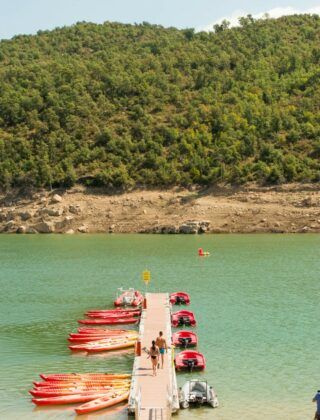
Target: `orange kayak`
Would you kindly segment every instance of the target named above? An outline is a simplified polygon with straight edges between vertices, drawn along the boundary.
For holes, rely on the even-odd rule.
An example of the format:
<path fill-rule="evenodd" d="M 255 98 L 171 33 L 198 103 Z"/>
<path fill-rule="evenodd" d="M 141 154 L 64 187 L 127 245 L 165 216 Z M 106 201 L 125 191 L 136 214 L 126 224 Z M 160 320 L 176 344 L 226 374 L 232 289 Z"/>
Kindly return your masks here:
<path fill-rule="evenodd" d="M 79 414 L 84 414 L 99 410 L 105 408 L 110 407 L 124 401 L 128 399 L 129 395 L 129 391 L 120 395 L 119 394 L 115 394 L 113 398 L 107 395 L 91 401 L 80 406 L 81 407 L 75 408 L 76 413 Z"/>
<path fill-rule="evenodd" d="M 87 344 L 92 344 L 84 349 L 86 351 L 90 353 L 95 352 L 107 351 L 118 350 L 127 348 L 132 347 L 134 347 L 135 343 L 136 340 L 132 340 L 130 341 L 129 341 L 117 344 L 110 344 L 112 345 L 104 344 L 97 344 L 92 342 Z"/>
<path fill-rule="evenodd" d="M 87 395 L 97 393 L 103 394 L 101 393 L 120 392 L 126 392 L 129 388 L 129 386 L 115 388 L 110 386 L 99 386 L 91 388 L 83 387 L 63 388 L 61 389 L 57 388 L 41 389 L 37 389 L 29 391 L 33 397 L 53 397 L 73 395 L 77 394 L 81 395 L 85 394 Z"/>
<path fill-rule="evenodd" d="M 78 333 L 81 334 L 91 334 L 104 333 L 111 334 L 124 333 L 132 331 L 136 331 L 135 330 L 119 329 L 100 328 L 88 327 L 82 327 L 78 328 Z M 76 333 L 71 333 L 70 336 L 74 334 L 78 334 Z"/>
<path fill-rule="evenodd" d="M 47 381 L 52 380 L 67 380 L 72 379 L 70 380 L 79 379 L 104 379 L 108 378 L 121 379 L 126 379 L 131 378 L 131 374 L 124 374 L 92 373 L 79 374 L 75 373 L 65 373 L 63 374 L 40 374 L 41 378 Z"/>
<path fill-rule="evenodd" d="M 43 406 L 44 405 L 59 405 L 66 404 L 83 403 L 108 395 L 105 393 L 97 393 L 93 394 L 89 393 L 91 394 L 85 395 L 78 394 L 72 395 L 55 397 L 39 398 L 33 398 L 32 401 L 34 404 Z M 115 394 L 114 393 L 113 391 L 111 395 Z"/>
<path fill-rule="evenodd" d="M 137 339 L 136 337 L 126 337 L 122 339 L 105 339 L 74 345 L 69 346 L 69 349 L 73 351 L 89 351 L 89 349 L 94 348 L 102 348 L 106 350 L 113 350 L 125 348 L 132 346 L 134 346 L 134 344 Z M 104 350 L 99 350 L 102 351 Z"/>
<path fill-rule="evenodd" d="M 88 335 L 80 334 L 79 336 L 75 337 L 69 337 L 68 340 L 69 342 L 82 343 L 80 342 L 86 343 L 92 341 L 97 341 L 110 339 L 108 340 L 114 340 L 125 339 L 129 337 L 136 338 L 137 338 L 139 333 L 135 332 L 133 333 L 114 335 Z"/>
<path fill-rule="evenodd" d="M 126 384 L 130 383 L 130 380 L 106 380 L 88 381 L 78 380 L 80 381 L 75 380 L 73 381 L 69 380 L 71 381 L 53 381 L 35 382 L 33 383 L 36 388 L 60 387 L 69 387 L 79 385 L 87 386 L 102 385 L 113 385 Z"/>

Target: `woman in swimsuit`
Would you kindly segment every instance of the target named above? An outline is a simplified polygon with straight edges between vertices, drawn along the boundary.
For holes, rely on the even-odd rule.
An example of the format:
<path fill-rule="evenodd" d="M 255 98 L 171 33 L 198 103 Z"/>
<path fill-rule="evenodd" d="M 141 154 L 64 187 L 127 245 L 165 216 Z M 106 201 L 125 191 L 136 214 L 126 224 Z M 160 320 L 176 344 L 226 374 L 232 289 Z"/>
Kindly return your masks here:
<path fill-rule="evenodd" d="M 156 376 L 158 360 L 159 358 L 159 349 L 156 345 L 155 341 L 153 340 L 152 342 L 152 346 L 150 347 L 149 354 L 151 359 L 153 372 L 153 376 Z"/>

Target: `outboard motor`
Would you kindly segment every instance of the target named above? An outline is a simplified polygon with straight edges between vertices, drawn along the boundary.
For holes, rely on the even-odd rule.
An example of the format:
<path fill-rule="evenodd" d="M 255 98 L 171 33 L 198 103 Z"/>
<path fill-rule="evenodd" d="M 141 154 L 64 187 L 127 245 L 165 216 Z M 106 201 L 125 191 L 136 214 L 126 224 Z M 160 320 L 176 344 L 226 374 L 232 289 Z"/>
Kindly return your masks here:
<path fill-rule="evenodd" d="M 188 316 L 184 316 L 186 317 L 183 317 L 184 325 L 189 326 L 191 325 L 191 322 L 189 317 Z"/>
<path fill-rule="evenodd" d="M 197 364 L 197 360 L 195 359 L 188 359 L 183 361 L 184 364 L 188 369 L 190 373 Z"/>
<path fill-rule="evenodd" d="M 191 338 L 189 337 L 180 337 L 179 340 L 180 344 L 181 342 L 182 347 L 187 348 L 188 344 L 192 343 L 191 342 Z"/>
<path fill-rule="evenodd" d="M 179 305 L 184 304 L 185 304 L 185 298 L 181 296 L 176 296 L 176 304 L 181 304 Z"/>
<path fill-rule="evenodd" d="M 184 317 L 182 316 L 180 316 L 178 320 L 178 325 L 182 326 L 183 324 L 184 326 Z"/>

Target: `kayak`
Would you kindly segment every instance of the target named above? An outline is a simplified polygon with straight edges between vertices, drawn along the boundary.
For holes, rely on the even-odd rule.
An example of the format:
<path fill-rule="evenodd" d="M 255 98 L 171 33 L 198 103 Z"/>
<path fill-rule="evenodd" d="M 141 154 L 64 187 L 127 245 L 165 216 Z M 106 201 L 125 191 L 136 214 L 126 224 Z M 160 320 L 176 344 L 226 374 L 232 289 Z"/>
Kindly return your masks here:
<path fill-rule="evenodd" d="M 129 386 L 123 387 L 113 388 L 115 387 L 100 386 L 102 387 L 89 388 L 91 389 L 85 388 L 75 387 L 72 389 L 54 389 L 54 388 L 46 390 L 47 389 L 35 390 L 30 390 L 29 393 L 34 397 L 52 397 L 65 396 L 77 394 L 81 395 L 85 394 L 87 395 L 97 393 L 104 393 L 114 391 L 114 392 L 118 391 L 122 391 L 124 392 L 129 389 Z"/>
<path fill-rule="evenodd" d="M 37 405 L 61 405 L 65 404 L 84 403 L 101 397 L 107 395 L 106 393 L 99 393 L 91 394 L 91 393 L 87 395 L 83 394 L 83 395 L 79 394 L 64 396 L 54 397 L 38 398 L 34 398 L 33 397 L 32 402 Z M 113 395 L 114 393 L 110 394 Z"/>
<path fill-rule="evenodd" d="M 130 382 L 125 383 L 108 383 L 84 384 L 80 383 L 72 384 L 72 383 L 53 385 L 55 384 L 51 384 L 47 386 L 34 386 L 33 391 L 49 392 L 56 391 L 73 391 L 77 389 L 82 391 L 86 390 L 90 391 L 96 389 L 118 389 L 127 388 L 130 386 Z"/>
<path fill-rule="evenodd" d="M 74 343 L 86 343 L 94 341 L 99 341 L 109 336 L 96 336 L 90 335 L 92 336 L 76 337 L 69 337 L 68 340 L 69 342 Z M 120 336 L 115 336 L 118 337 L 122 337 Z"/>
<path fill-rule="evenodd" d="M 104 344 L 106 345 L 97 344 L 95 347 L 94 345 L 86 347 L 85 351 L 86 350 L 89 353 L 105 351 L 111 351 L 123 349 L 131 347 L 134 347 L 136 340 L 134 341 L 130 341 L 128 340 L 127 342 L 116 344 L 110 345 Z"/>
<path fill-rule="evenodd" d="M 75 408 L 76 413 L 79 414 L 83 414 L 88 413 L 105 408 L 110 407 L 126 400 L 129 398 L 129 392 L 125 392 L 127 393 L 119 394 L 115 394 L 113 398 L 107 395 L 94 400 L 84 404 L 79 407 Z"/>
<path fill-rule="evenodd" d="M 92 334 L 99 333 L 107 333 L 109 334 L 127 332 L 134 331 L 136 330 L 118 329 L 103 328 L 85 327 L 82 327 L 78 328 L 78 333 L 72 333 L 69 335 L 78 334 L 89 334 L 94 333 Z"/>
<path fill-rule="evenodd" d="M 79 379 L 104 379 L 108 378 L 121 379 L 127 379 L 131 378 L 131 374 L 115 374 L 109 373 L 111 374 L 105 373 L 86 373 L 82 374 L 74 373 L 61 373 L 57 374 L 40 374 L 40 377 L 46 381 L 61 380 L 67 380 L 72 379 L 70 380 Z"/>
<path fill-rule="evenodd" d="M 127 330 L 122 332 L 118 332 L 114 334 L 104 333 L 95 333 L 97 334 L 91 333 L 71 333 L 69 336 L 69 341 L 75 341 L 79 339 L 79 341 L 88 339 L 91 340 L 99 339 L 100 336 L 102 340 L 103 339 L 118 339 L 124 337 L 136 337 L 138 336 L 138 332 L 134 330 Z"/>
<path fill-rule="evenodd" d="M 83 391 L 87 390 L 90 391 L 97 389 L 119 389 L 126 388 L 130 387 L 130 383 L 106 384 L 107 383 L 99 384 L 100 383 L 94 384 L 80 384 L 82 383 L 75 384 L 71 384 L 69 383 L 64 385 L 60 384 L 59 385 L 39 386 L 35 386 L 32 391 L 50 392 L 55 391 L 73 391 L 77 389 Z"/>
<path fill-rule="evenodd" d="M 78 320 L 79 323 L 89 325 L 110 325 L 115 324 L 113 325 L 126 324 L 134 324 L 139 322 L 140 321 L 136 318 L 108 318 L 102 319 L 103 318 L 99 319 Z"/>
<path fill-rule="evenodd" d="M 128 314 L 124 313 L 120 314 L 102 314 L 98 312 L 94 312 L 96 313 L 88 314 L 86 315 L 90 318 L 108 318 L 112 319 L 125 318 L 137 318 L 141 315 L 140 312 Z"/>
<path fill-rule="evenodd" d="M 69 346 L 69 349 L 73 351 L 89 351 L 94 348 L 101 349 L 97 351 L 112 350 L 114 350 L 129 347 L 134 345 L 137 339 L 135 337 L 131 338 L 129 338 L 131 337 L 117 340 L 110 340 L 108 339 L 96 341 L 92 342 Z"/>
<path fill-rule="evenodd" d="M 37 382 L 33 382 L 35 388 L 61 387 L 70 387 L 80 385 L 88 386 L 101 385 L 113 385 L 126 384 L 130 383 L 130 380 L 124 380 L 117 379 L 119 380 L 105 380 L 101 381 L 101 380 L 94 381 L 90 380 L 86 381 L 82 380 L 58 381 L 49 381 Z"/>
<path fill-rule="evenodd" d="M 69 342 L 74 343 L 86 343 L 104 340 L 104 339 L 108 339 L 110 336 L 83 336 L 85 337 L 73 338 L 74 337 L 68 338 L 68 340 Z M 120 336 L 122 335 L 116 336 L 112 336 L 118 338 L 118 339 L 132 337 L 132 338 L 136 338 L 138 337 L 137 333 L 136 335 L 132 335 Z"/>
<path fill-rule="evenodd" d="M 95 309 L 87 311 L 87 313 L 101 312 L 102 313 L 114 313 L 118 314 L 124 312 L 128 313 L 137 312 L 141 312 L 141 310 L 137 308 L 121 308 L 119 307 L 115 309 Z"/>
<path fill-rule="evenodd" d="M 130 311 L 118 311 L 114 312 L 104 311 L 89 311 L 85 313 L 85 315 L 90 316 L 95 316 L 97 315 L 109 317 L 116 317 L 135 316 L 139 316 L 141 315 L 141 311 L 139 310 L 132 310 Z"/>

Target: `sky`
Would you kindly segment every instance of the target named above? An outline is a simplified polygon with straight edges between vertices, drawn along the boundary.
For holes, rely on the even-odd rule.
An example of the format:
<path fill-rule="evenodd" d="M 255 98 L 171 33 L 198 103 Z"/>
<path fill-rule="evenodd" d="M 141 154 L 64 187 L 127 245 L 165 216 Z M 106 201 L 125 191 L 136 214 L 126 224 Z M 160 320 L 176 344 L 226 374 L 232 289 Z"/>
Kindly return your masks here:
<path fill-rule="evenodd" d="M 213 0 L 0 0 L 0 39 L 6 39 L 18 34 L 33 34 L 40 30 L 52 29 L 61 26 L 70 25 L 80 21 L 88 21 L 98 23 L 106 21 L 115 21 L 125 23 L 139 23 L 144 21 L 165 26 L 174 26 L 180 28 L 194 27 L 198 30 L 210 30 L 214 24 L 226 19 L 236 24 L 238 17 L 250 14 L 258 17 L 267 12 L 274 18 L 285 14 L 300 13 L 320 13 L 320 0 L 233 0 L 219 1 Z"/>

